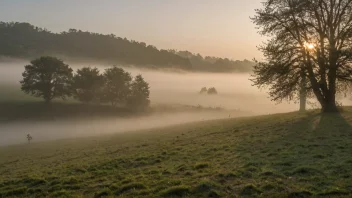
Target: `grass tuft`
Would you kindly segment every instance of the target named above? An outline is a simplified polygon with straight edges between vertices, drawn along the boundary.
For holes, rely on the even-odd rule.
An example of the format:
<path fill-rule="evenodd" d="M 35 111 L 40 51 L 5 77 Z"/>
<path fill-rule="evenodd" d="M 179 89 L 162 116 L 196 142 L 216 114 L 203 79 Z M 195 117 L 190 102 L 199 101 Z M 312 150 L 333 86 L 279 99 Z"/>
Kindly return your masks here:
<path fill-rule="evenodd" d="M 261 193 L 261 190 L 259 189 L 255 186 L 250 184 L 251 185 L 245 185 L 247 186 L 243 187 L 240 193 L 240 195 L 245 196 L 254 196 Z"/>
<path fill-rule="evenodd" d="M 0 197 L 4 197 L 17 196 L 25 194 L 27 191 L 27 187 L 22 187 L 18 188 L 15 188 L 3 191 L 0 191 Z"/>
<path fill-rule="evenodd" d="M 207 163 L 198 163 L 195 165 L 195 169 L 197 170 L 204 169 L 209 167 L 209 164 Z"/>
<path fill-rule="evenodd" d="M 166 197 L 182 197 L 188 195 L 190 192 L 190 187 L 186 186 L 174 186 L 176 187 L 172 187 L 165 190 L 161 192 L 161 196 Z"/>
<path fill-rule="evenodd" d="M 94 198 L 100 198 L 108 196 L 112 194 L 110 189 L 106 188 L 98 192 L 94 195 Z"/>
<path fill-rule="evenodd" d="M 140 190 L 148 188 L 143 184 L 141 183 L 131 183 L 129 184 L 123 185 L 116 193 L 116 195 L 121 194 L 122 194 L 131 190 Z"/>
<path fill-rule="evenodd" d="M 312 196 L 312 193 L 307 191 L 302 191 L 298 192 L 293 192 L 289 193 L 288 198 L 307 198 Z"/>

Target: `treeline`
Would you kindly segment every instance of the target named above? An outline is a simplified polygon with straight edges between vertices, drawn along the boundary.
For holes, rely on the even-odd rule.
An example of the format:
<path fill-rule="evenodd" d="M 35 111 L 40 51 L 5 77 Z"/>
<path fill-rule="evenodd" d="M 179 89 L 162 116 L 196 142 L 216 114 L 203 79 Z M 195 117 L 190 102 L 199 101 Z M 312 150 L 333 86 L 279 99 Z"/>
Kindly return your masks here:
<path fill-rule="evenodd" d="M 115 64 L 123 64 L 156 68 L 178 68 L 186 70 L 195 71 L 226 72 L 237 71 L 242 72 L 252 70 L 253 63 L 249 61 L 233 61 L 226 58 L 225 59 L 214 57 L 203 57 L 199 54 L 195 55 L 187 51 L 182 51 L 157 49 L 156 47 L 145 43 L 118 37 L 112 34 L 107 35 L 72 29 L 59 33 L 53 33 L 45 29 L 34 26 L 28 23 L 10 22 L 12 23 L 0 22 L 0 55 L 19 58 L 31 58 L 46 55 L 51 55 L 87 59 L 108 62 Z"/>
<path fill-rule="evenodd" d="M 114 66 L 106 69 L 101 75 L 100 71 L 96 68 L 86 67 L 79 69 L 74 74 L 72 69 L 60 59 L 53 57 L 45 56 L 31 61 L 30 64 L 25 66 L 25 70 L 22 75 L 24 79 L 20 81 L 22 91 L 33 96 L 43 98 L 46 103 L 50 103 L 53 99 L 58 98 L 66 99 L 68 97 L 72 97 L 77 100 L 86 103 L 108 103 L 115 107 L 116 106 L 121 106 L 139 110 L 147 108 L 149 105 L 149 84 L 145 81 L 141 75 L 137 75 L 134 79 L 130 74 L 122 69 Z"/>
<path fill-rule="evenodd" d="M 254 62 L 247 60 L 240 61 L 238 60 L 234 61 L 227 58 L 223 58 L 208 56 L 203 57 L 202 55 L 193 53 L 188 51 L 184 51 L 168 50 L 171 52 L 189 60 L 191 62 L 193 70 L 199 71 L 220 72 L 230 72 L 228 71 L 237 72 L 247 72 L 251 71 L 254 66 Z"/>

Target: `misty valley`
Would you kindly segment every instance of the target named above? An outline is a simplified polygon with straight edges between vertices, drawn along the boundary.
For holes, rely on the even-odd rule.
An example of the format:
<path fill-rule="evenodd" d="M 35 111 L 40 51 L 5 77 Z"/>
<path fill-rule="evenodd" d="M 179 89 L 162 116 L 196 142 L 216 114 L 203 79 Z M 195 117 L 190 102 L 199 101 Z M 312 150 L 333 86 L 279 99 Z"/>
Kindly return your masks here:
<path fill-rule="evenodd" d="M 135 113 L 120 109 L 113 111 L 109 105 L 89 105 L 85 106 L 69 99 L 65 101 L 55 100 L 52 105 L 56 105 L 49 110 L 43 103 L 42 99 L 25 95 L 20 89 L 20 82 L 26 61 L 14 60 L 0 64 L 0 74 L 2 94 L 0 98 L 2 111 L 1 120 L 1 131 L 2 137 L 0 145 L 26 143 L 25 136 L 30 133 L 33 137 L 33 142 L 48 140 L 97 135 L 146 129 L 212 119 L 216 119 L 292 111 L 296 109 L 296 104 L 289 104 L 275 105 L 266 97 L 265 92 L 259 92 L 251 86 L 250 74 L 224 73 L 213 74 L 209 73 L 178 71 L 158 71 L 127 67 L 123 68 L 134 76 L 141 74 L 150 85 L 150 93 L 151 109 L 143 113 Z M 88 66 L 96 67 L 103 72 L 109 65 L 82 63 L 68 64 L 75 70 Z M 200 89 L 205 86 L 215 87 L 219 93 L 215 95 L 207 95 L 199 94 Z"/>
<path fill-rule="evenodd" d="M 0 2 L 0 113 L 0 198 L 35 197 L 76 198 L 86 197 L 99 198 L 121 197 L 174 198 L 219 198 L 223 197 L 264 198 L 306 198 L 315 197 L 348 198 L 352 196 L 352 0 L 215 0 L 91 1 L 82 0 L 68 1 L 17 0 Z"/>

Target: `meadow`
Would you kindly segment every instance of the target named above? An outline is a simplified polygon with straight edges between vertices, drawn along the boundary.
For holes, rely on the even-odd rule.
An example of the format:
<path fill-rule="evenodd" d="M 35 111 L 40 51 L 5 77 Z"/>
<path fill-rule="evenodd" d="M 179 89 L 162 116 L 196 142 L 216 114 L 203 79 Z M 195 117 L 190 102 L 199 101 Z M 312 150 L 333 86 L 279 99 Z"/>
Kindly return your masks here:
<path fill-rule="evenodd" d="M 314 111 L 302 114 L 292 113 L 244 118 L 238 118 L 199 122 L 168 127 L 111 135 L 8 146 L 0 148 L 0 196 L 5 197 L 308 197 L 312 196 L 323 197 L 352 197 L 352 181 L 351 177 L 352 165 L 351 155 L 352 145 L 352 108 L 346 108 L 342 114 L 321 114 Z"/>

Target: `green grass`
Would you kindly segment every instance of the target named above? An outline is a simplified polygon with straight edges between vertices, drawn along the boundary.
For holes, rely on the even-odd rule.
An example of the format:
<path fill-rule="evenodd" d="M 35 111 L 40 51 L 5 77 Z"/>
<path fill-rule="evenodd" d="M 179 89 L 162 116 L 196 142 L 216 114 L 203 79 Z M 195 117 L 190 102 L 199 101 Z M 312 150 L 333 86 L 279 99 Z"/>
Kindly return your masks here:
<path fill-rule="evenodd" d="M 311 112 L 306 114 L 294 113 L 246 118 L 210 121 L 130 133 L 89 138 L 74 139 L 4 147 L 0 147 L 0 197 L 164 197 L 329 197 L 352 197 L 352 112 L 352 108 L 346 108 L 342 114 L 322 114 Z"/>

